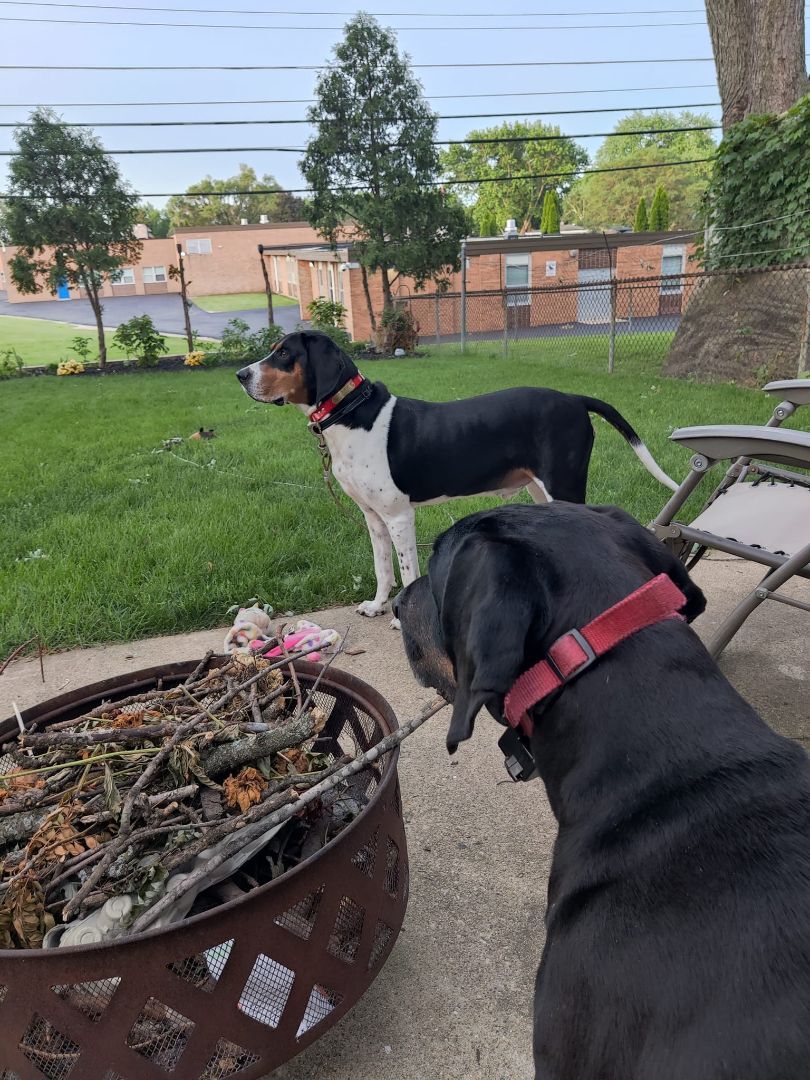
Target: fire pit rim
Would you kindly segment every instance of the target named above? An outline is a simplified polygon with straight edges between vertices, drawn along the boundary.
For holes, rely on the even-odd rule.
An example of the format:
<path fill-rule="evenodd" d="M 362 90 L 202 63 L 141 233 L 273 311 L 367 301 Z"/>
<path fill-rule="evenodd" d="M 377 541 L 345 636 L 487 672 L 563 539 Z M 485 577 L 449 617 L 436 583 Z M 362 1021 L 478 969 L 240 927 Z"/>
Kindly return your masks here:
<path fill-rule="evenodd" d="M 0 962 L 11 960 L 43 963 L 57 955 L 61 958 L 79 954 L 100 956 L 107 952 L 161 937 L 186 928 L 198 926 L 261 896 L 265 896 L 282 882 L 286 885 L 295 877 L 332 852 L 337 845 L 350 837 L 367 812 L 389 793 L 389 788 L 396 782 L 399 747 L 385 755 L 379 784 L 359 815 L 320 849 L 283 874 L 239 897 L 194 916 L 166 926 L 91 945 L 67 946 L 56 949 L 0 949 Z M 200 661 L 190 660 L 145 668 L 80 687 L 73 691 L 31 706 L 20 713 L 24 724 L 39 718 L 45 707 L 55 720 L 68 707 L 89 700 L 101 700 L 99 693 L 134 690 L 132 683 L 148 686 L 152 679 L 181 677 L 190 674 Z M 351 696 L 371 704 L 390 728 L 387 735 L 398 729 L 399 725 L 392 706 L 376 689 L 350 672 L 331 667 L 320 683 L 327 692 L 330 683 Z M 323 668 L 322 664 L 297 659 L 292 661 L 296 673 L 314 680 Z M 18 730 L 16 716 L 0 721 L 0 740 Z M 228 660 L 226 655 L 212 656 L 206 667 L 220 666 Z"/>

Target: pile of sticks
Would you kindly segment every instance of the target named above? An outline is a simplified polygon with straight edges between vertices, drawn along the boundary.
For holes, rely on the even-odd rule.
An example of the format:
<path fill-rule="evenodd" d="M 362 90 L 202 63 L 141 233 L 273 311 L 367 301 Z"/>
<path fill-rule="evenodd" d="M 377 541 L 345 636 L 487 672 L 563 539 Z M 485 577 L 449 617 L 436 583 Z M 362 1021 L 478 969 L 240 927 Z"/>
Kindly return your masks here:
<path fill-rule="evenodd" d="M 232 656 L 221 666 L 209 667 L 209 654 L 183 684 L 151 691 L 97 707 L 92 713 L 51 725 L 45 730 L 29 729 L 4 745 L 0 781 L 0 948 L 38 948 L 50 927 L 84 917 L 114 896 L 129 895 L 137 898 L 131 930 L 143 929 L 211 871 L 212 860 L 168 893 L 162 885 L 172 873 L 189 866 L 200 853 L 218 845 L 214 863 L 221 864 L 276 823 L 303 813 L 316 802 L 317 793 L 335 786 L 350 760 L 318 751 L 318 738 L 326 718 L 313 702 L 319 679 L 305 696 L 288 655 L 273 663 L 260 656 Z"/>

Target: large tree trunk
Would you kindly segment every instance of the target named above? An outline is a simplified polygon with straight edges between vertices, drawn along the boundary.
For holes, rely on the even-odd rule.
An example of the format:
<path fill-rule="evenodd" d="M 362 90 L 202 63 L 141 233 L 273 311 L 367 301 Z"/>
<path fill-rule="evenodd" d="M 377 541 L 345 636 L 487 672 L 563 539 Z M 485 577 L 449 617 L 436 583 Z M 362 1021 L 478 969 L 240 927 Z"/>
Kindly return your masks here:
<path fill-rule="evenodd" d="M 382 286 L 383 300 L 383 310 L 386 311 L 394 307 L 390 281 L 388 275 L 389 269 L 385 266 L 381 266 L 380 270 Z"/>
<path fill-rule="evenodd" d="M 365 265 L 361 264 L 361 276 L 363 288 L 370 320 L 370 325 L 372 332 L 376 332 L 377 327 L 376 318 L 370 293 L 367 270 Z"/>
<path fill-rule="evenodd" d="M 104 327 L 102 319 L 103 311 L 103 307 L 100 301 L 97 290 L 91 286 L 87 287 L 88 298 L 96 320 L 99 365 L 102 369 L 106 366 L 107 356 L 107 351 Z"/>
<path fill-rule="evenodd" d="M 711 36 L 723 111 L 723 130 L 752 114 L 783 112 L 792 106 L 808 89 L 804 42 L 804 0 L 706 0 L 707 17 Z"/>

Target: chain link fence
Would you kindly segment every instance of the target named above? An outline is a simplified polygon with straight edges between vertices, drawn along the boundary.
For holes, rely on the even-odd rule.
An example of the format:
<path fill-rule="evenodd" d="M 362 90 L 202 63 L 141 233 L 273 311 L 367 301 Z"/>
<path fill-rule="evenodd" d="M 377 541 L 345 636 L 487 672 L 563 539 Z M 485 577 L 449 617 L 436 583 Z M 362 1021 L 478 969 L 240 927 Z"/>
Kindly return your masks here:
<path fill-rule="evenodd" d="M 579 362 L 586 360 L 610 371 L 625 362 L 665 360 L 686 311 L 711 281 L 711 289 L 727 291 L 742 277 L 751 278 L 762 307 L 769 308 L 769 293 L 773 293 L 773 310 L 778 311 L 787 292 L 806 305 L 808 330 L 805 338 L 810 339 L 810 269 L 805 266 L 729 272 L 715 271 L 622 279 L 613 277 L 607 268 L 601 280 L 584 280 L 579 283 L 409 297 L 402 301 L 419 323 L 421 344 L 454 346 L 464 351 L 500 351 L 506 356 L 547 356 Z M 740 334 L 748 347 L 756 347 L 756 335 L 768 332 L 765 327 L 745 327 L 743 311 Z M 803 341 L 804 354 L 810 349 L 810 340 Z M 588 277 L 595 277 L 595 271 L 586 271 Z"/>

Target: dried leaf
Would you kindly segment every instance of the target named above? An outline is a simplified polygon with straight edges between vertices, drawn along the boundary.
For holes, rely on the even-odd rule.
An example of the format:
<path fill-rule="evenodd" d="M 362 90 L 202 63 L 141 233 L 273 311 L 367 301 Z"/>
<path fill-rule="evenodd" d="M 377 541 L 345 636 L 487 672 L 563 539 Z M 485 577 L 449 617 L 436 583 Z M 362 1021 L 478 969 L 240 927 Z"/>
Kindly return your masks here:
<path fill-rule="evenodd" d="M 251 806 L 261 801 L 262 792 L 267 787 L 267 782 L 259 771 L 252 767 L 246 767 L 236 776 L 230 776 L 224 781 L 223 788 L 225 794 L 227 807 L 233 808 L 238 807 L 243 813 Z"/>
<path fill-rule="evenodd" d="M 103 787 L 104 801 L 107 808 L 114 815 L 118 816 L 122 806 L 122 800 L 114 779 L 112 771 L 106 762 L 104 768 Z"/>

